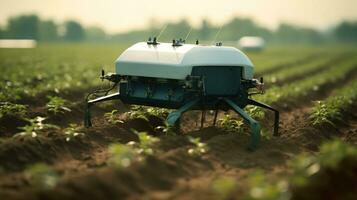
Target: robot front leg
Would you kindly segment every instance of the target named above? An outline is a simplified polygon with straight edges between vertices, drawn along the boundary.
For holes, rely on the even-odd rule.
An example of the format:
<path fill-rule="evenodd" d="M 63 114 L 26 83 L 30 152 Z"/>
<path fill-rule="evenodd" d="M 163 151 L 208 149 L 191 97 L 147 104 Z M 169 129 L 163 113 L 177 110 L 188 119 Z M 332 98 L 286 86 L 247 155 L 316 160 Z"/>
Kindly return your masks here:
<path fill-rule="evenodd" d="M 256 101 L 251 99 L 248 99 L 248 104 L 254 105 L 260 107 L 271 110 L 275 113 L 274 126 L 274 131 L 273 135 L 275 136 L 279 136 L 278 130 L 279 128 L 279 111 L 267 105 Z"/>
<path fill-rule="evenodd" d="M 184 112 L 185 112 L 191 108 L 195 105 L 196 105 L 199 100 L 200 99 L 196 99 L 191 101 L 190 101 L 175 111 L 170 113 L 168 116 L 166 122 L 167 120 L 168 125 L 173 126 L 174 126 Z"/>
<path fill-rule="evenodd" d="M 85 111 L 84 126 L 86 127 L 90 127 L 92 126 L 91 119 L 90 107 L 94 104 L 100 102 L 107 101 L 111 100 L 120 99 L 120 93 L 118 92 L 116 93 L 115 93 L 100 97 L 96 98 L 97 99 L 90 100 L 87 102 L 86 103 Z"/>
<path fill-rule="evenodd" d="M 251 136 L 251 141 L 248 147 L 248 150 L 254 151 L 255 150 L 259 147 L 260 140 L 261 134 L 260 135 L 261 128 L 260 124 L 255 120 L 252 118 L 241 108 L 233 101 L 230 99 L 225 98 L 224 101 L 236 111 L 244 120 L 244 121 L 250 125 L 252 133 Z"/>

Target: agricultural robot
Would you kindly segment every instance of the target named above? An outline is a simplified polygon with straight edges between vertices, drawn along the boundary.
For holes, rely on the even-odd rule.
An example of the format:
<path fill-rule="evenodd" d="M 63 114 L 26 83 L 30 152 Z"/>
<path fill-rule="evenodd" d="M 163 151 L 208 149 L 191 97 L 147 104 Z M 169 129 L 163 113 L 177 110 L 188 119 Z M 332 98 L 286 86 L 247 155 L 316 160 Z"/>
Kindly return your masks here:
<path fill-rule="evenodd" d="M 170 43 L 160 43 L 154 38 L 144 42 L 139 42 L 124 51 L 115 62 L 115 73 L 105 74 L 103 70 L 100 78 L 113 82 L 113 86 L 109 89 L 96 91 L 88 95 L 86 100 L 85 127 L 91 127 L 90 107 L 95 103 L 112 100 L 120 100 L 124 103 L 174 109 L 167 117 L 167 121 L 170 126 L 178 126 L 183 113 L 189 110 L 202 110 L 202 114 L 207 110 L 215 110 L 214 117 L 214 126 L 216 122 L 218 110 L 226 111 L 231 109 L 238 113 L 251 128 L 251 139 L 248 149 L 253 150 L 259 146 L 261 125 L 243 110 L 248 104 L 271 110 L 275 113 L 274 135 L 278 135 L 279 113 L 276 109 L 252 99 L 250 95 L 263 93 L 263 77 L 259 80 L 253 78 L 254 67 L 249 58 L 241 51 L 233 47 L 222 46 L 222 42 L 209 46 L 200 45 L 198 41 L 194 44 L 187 44 L 182 40 L 174 40 Z M 117 92 L 108 94 L 113 88 Z M 97 96 L 100 92 L 104 96 Z"/>

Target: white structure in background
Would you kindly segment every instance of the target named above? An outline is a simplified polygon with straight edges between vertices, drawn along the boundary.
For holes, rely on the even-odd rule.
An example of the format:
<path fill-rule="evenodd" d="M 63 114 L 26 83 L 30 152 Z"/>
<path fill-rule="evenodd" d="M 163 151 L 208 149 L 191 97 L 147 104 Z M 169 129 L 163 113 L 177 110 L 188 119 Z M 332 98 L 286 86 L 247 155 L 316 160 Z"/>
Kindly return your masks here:
<path fill-rule="evenodd" d="M 241 49 L 249 51 L 262 51 L 265 47 L 265 41 L 264 39 L 260 37 L 250 36 L 246 36 L 239 39 L 241 40 L 238 41 L 238 45 Z"/>
<path fill-rule="evenodd" d="M 0 42 L 0 48 L 35 48 L 37 44 L 38 43 L 34 40 L 26 39 L 1 39 Z"/>

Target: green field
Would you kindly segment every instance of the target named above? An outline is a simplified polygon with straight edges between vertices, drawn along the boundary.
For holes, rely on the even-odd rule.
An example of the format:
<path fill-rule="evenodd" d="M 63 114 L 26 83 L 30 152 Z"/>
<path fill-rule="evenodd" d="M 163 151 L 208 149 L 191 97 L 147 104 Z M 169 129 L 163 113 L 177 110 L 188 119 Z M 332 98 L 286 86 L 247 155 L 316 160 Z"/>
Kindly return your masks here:
<path fill-rule="evenodd" d="M 181 128 L 184 134 L 178 135 L 164 123 L 168 110 L 156 108 L 124 105 L 120 102 L 108 103 L 95 107 L 94 127 L 87 129 L 82 126 L 84 99 L 87 93 L 109 84 L 99 79 L 101 68 L 108 72 L 114 71 L 114 60 L 130 45 L 106 44 L 60 44 L 41 44 L 33 49 L 0 49 L 0 199 L 63 199 L 67 198 L 146 199 L 337 199 L 354 199 L 357 182 L 357 103 L 357 48 L 342 45 L 310 46 L 273 46 L 261 52 L 246 52 L 255 66 L 256 77 L 265 77 L 265 93 L 252 98 L 276 107 L 281 113 L 279 137 L 272 137 L 272 114 L 253 107 L 245 109 L 263 125 L 261 148 L 254 152 L 248 152 L 245 148 L 248 143 L 250 131 L 239 117 L 231 112 L 220 112 L 217 127 L 211 126 L 213 117 L 209 112 L 204 129 L 199 129 L 200 114 L 195 111 L 186 113 L 182 121 Z"/>

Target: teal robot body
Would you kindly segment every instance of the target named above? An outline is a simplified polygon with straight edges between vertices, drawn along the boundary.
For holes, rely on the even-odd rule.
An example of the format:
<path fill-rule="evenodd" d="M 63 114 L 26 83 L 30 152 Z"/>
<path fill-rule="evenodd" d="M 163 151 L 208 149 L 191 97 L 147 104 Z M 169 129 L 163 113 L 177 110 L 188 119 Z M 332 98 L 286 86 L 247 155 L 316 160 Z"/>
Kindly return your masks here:
<path fill-rule="evenodd" d="M 173 109 L 177 109 L 168 115 L 167 121 L 169 125 L 174 125 L 178 123 L 180 118 L 183 113 L 189 110 L 216 110 L 214 121 L 215 125 L 218 110 L 227 110 L 232 109 L 238 113 L 250 126 L 252 130 L 252 140 L 248 147 L 249 149 L 253 150 L 257 148 L 260 140 L 260 125 L 246 113 L 243 109 L 246 105 L 251 104 L 275 111 L 275 123 L 274 134 L 276 135 L 278 131 L 279 112 L 267 105 L 257 102 L 250 98 L 252 94 L 249 91 L 255 88 L 261 90 L 263 84 L 263 80 L 253 79 L 254 67 L 249 58 L 241 51 L 233 47 L 227 47 L 220 44 L 210 46 L 206 46 L 195 44 L 185 44 L 181 41 L 174 41 L 171 43 L 160 43 L 150 40 L 147 42 L 139 42 L 130 47 L 121 54 L 115 62 L 115 73 L 106 75 L 102 73 L 102 79 L 107 79 L 115 83 L 111 89 L 115 89 L 118 91 L 109 95 L 107 90 L 104 96 L 98 97 L 94 99 L 87 98 L 87 109 L 85 121 L 85 126 L 91 126 L 89 110 L 90 106 L 98 102 L 118 99 L 127 104 L 143 105 Z"/>

